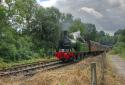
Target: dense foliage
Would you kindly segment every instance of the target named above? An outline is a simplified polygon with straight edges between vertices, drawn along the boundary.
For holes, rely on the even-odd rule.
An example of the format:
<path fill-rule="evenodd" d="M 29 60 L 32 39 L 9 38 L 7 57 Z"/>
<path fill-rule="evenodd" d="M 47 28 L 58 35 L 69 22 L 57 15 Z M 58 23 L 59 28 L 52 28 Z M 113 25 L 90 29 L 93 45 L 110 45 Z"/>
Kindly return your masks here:
<path fill-rule="evenodd" d="M 117 31 L 117 33 L 116 31 L 114 35 L 116 40 L 117 40 L 116 44 L 115 44 L 114 48 L 113 48 L 115 53 L 120 54 L 124 59 L 125 57 L 125 51 L 124 53 L 125 49 L 125 29 L 121 29 Z"/>
<path fill-rule="evenodd" d="M 36 1 L 34 0 L 6 0 L 6 4 L 7 6 L 0 5 L 0 51 L 0 59 L 1 59 L 6 62 L 17 61 L 23 60 L 30 59 L 33 57 L 43 56 L 56 49 L 58 45 L 58 42 L 60 38 L 61 31 L 66 30 L 67 30 L 71 33 L 72 32 L 80 31 L 82 36 L 83 37 L 87 40 L 91 40 L 98 41 L 104 44 L 109 45 L 109 42 L 111 46 L 114 42 L 113 37 L 109 36 L 109 35 L 102 31 L 98 32 L 96 29 L 95 25 L 91 24 L 87 24 L 83 23 L 80 19 L 74 19 L 72 15 L 71 14 L 67 14 L 61 13 L 58 9 L 53 7 L 49 8 L 43 8 L 42 6 L 38 5 Z M 125 40 L 124 38 L 119 39 L 121 40 Z"/>

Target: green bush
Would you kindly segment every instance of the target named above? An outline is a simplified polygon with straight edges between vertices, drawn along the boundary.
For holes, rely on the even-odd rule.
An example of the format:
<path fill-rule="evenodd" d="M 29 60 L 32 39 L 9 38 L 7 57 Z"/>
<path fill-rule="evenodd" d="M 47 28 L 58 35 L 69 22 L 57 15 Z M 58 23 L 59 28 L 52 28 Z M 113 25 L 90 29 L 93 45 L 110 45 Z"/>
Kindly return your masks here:
<path fill-rule="evenodd" d="M 18 34 L 16 34 L 16 30 L 15 30 L 11 28 L 5 28 L 7 29 L 3 29 L 2 32 L 3 34 L 4 32 L 4 36 L 1 36 L 0 43 L 0 55 L 4 62 L 8 62 L 21 60 L 26 59 L 30 59 L 33 54 L 32 48 L 33 44 L 30 37 L 26 36 L 22 36 Z"/>
<path fill-rule="evenodd" d="M 122 51 L 125 47 L 125 43 L 121 42 L 118 42 L 113 48 L 113 50 L 117 53 L 121 53 Z"/>
<path fill-rule="evenodd" d="M 44 57 L 46 54 L 45 53 L 45 49 L 43 48 L 42 47 L 39 51 L 40 56 Z"/>
<path fill-rule="evenodd" d="M 118 42 L 113 48 L 113 53 L 118 54 L 122 57 L 125 58 L 125 43 L 121 42 Z"/>

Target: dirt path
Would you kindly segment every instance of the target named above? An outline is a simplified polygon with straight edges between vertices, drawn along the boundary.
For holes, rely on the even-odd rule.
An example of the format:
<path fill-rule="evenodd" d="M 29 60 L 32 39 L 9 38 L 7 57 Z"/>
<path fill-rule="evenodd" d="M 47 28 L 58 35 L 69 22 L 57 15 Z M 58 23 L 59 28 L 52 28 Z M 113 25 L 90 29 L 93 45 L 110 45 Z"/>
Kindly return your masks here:
<path fill-rule="evenodd" d="M 116 70 L 116 73 L 120 74 L 118 75 L 124 78 L 125 80 L 125 60 L 124 60 L 118 56 L 116 55 L 114 56 L 112 56 L 111 59 L 113 65 L 115 70 Z"/>

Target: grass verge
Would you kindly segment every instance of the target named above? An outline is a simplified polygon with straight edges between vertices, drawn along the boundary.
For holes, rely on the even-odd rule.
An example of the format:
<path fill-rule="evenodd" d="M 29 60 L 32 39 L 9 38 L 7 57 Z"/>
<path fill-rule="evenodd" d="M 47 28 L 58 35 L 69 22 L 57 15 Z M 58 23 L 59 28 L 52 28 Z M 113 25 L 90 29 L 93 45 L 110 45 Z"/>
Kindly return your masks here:
<path fill-rule="evenodd" d="M 41 61 L 45 61 L 54 60 L 54 57 L 51 58 L 45 57 L 44 58 L 38 57 L 35 58 L 35 57 L 32 58 L 28 60 L 25 60 L 14 62 L 7 63 L 2 61 L 2 59 L 0 59 L 0 69 L 9 68 L 13 66 L 24 64 L 28 64 Z"/>

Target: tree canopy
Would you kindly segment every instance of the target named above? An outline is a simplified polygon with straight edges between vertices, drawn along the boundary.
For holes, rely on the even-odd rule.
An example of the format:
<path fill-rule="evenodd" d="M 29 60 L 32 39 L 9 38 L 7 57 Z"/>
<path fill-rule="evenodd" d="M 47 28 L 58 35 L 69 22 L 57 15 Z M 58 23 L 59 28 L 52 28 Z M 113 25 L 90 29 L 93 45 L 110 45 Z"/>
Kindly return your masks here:
<path fill-rule="evenodd" d="M 80 31 L 82 37 L 83 37 L 87 40 L 92 40 L 100 42 L 104 44 L 106 44 L 112 41 L 112 38 L 103 31 L 98 32 L 94 24 L 89 24 L 91 23 L 86 24 L 79 19 L 75 19 L 72 15 L 73 14 L 68 14 L 62 13 L 56 8 L 52 7 L 48 8 L 44 8 L 37 3 L 36 0 L 6 0 L 6 2 L 7 6 L 0 5 L 0 21 L 1 19 L 0 27 L 0 58 L 7 62 L 12 61 L 17 61 L 25 59 L 29 59 L 33 57 L 34 56 L 42 56 L 51 50 L 55 50 L 57 48 L 59 39 L 60 39 L 61 32 L 65 30 L 69 31 L 70 33 Z M 123 41 L 125 40 L 124 38 L 119 38 Z M 124 35 L 124 33 L 121 34 Z"/>

